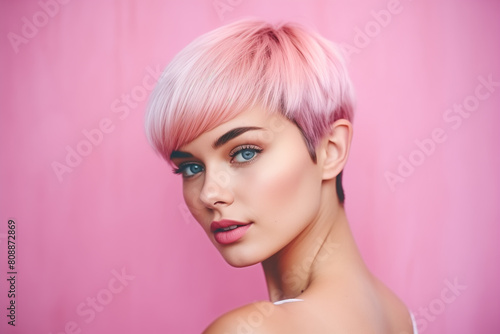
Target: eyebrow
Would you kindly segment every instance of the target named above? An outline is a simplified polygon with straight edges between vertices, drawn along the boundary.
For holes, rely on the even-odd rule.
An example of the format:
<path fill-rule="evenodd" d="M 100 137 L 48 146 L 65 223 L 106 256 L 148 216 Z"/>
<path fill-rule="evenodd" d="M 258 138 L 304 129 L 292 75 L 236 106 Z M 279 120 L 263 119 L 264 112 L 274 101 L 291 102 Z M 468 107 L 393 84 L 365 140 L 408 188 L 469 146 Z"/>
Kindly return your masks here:
<path fill-rule="evenodd" d="M 181 151 L 172 151 L 171 156 L 170 154 L 170 159 L 179 158 L 190 158 L 194 157 L 190 153 Z"/>
<path fill-rule="evenodd" d="M 217 139 L 212 145 L 215 150 L 229 141 L 241 135 L 246 132 L 254 130 L 262 130 L 262 127 L 238 127 L 228 131 Z M 194 156 L 190 153 L 181 151 L 172 151 L 171 156 L 170 154 L 170 159 L 179 158 L 191 158 Z"/>
<path fill-rule="evenodd" d="M 240 127 L 230 130 L 217 139 L 211 146 L 215 149 L 223 145 L 229 141 L 237 137 L 246 132 L 253 130 L 262 130 L 262 128 L 258 127 Z"/>

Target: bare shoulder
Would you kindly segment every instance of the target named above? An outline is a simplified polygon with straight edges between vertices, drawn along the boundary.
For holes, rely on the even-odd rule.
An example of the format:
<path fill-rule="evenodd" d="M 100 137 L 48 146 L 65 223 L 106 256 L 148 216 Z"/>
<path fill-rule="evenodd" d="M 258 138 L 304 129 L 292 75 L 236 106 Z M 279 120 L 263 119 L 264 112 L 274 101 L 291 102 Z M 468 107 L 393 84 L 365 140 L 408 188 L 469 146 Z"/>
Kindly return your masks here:
<path fill-rule="evenodd" d="M 330 296 L 332 302 L 327 302 L 328 306 L 324 305 L 323 309 L 328 309 L 334 320 L 331 324 L 333 332 L 346 333 L 344 332 L 359 333 L 412 333 L 412 328 L 411 317 L 404 303 L 386 286 L 376 278 L 364 279 L 365 278 L 343 283 L 343 289 Z"/>
<path fill-rule="evenodd" d="M 367 277 L 362 278 L 358 277 L 347 280 L 335 281 L 336 290 L 329 288 L 327 282 L 310 287 L 308 292 L 302 298 L 306 301 L 301 305 L 303 314 L 293 316 L 294 321 L 299 321 L 307 325 L 307 332 L 316 333 L 412 333 L 411 317 L 406 307 L 397 296 L 378 280 L 372 280 Z"/>
<path fill-rule="evenodd" d="M 412 333 L 411 319 L 405 305 L 389 290 L 385 286 L 377 284 L 355 283 L 350 282 L 342 284 L 343 288 L 327 291 L 323 288 L 318 291 L 309 293 L 303 297 L 303 302 L 289 303 L 277 305 L 267 301 L 255 302 L 226 313 L 214 321 L 203 333 L 208 334 L 232 334 L 307 333 Z"/>
<path fill-rule="evenodd" d="M 222 334 L 245 333 L 259 334 L 276 333 L 276 329 L 285 326 L 287 317 L 283 310 L 272 303 L 267 301 L 259 301 L 241 307 L 231 311 L 223 315 L 214 321 L 202 334 Z"/>

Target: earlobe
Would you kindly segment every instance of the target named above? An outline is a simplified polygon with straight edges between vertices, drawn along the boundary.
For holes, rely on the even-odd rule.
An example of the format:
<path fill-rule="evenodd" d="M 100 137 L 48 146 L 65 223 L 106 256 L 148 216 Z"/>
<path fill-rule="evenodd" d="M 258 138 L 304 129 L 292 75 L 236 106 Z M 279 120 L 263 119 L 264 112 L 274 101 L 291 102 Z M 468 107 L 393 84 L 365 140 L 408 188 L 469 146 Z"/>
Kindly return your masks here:
<path fill-rule="evenodd" d="M 327 180 L 335 178 L 343 169 L 347 161 L 349 153 L 353 131 L 351 122 L 345 119 L 339 119 L 331 125 L 330 133 L 323 138 L 322 152 L 323 165 L 322 163 L 323 171 L 323 180 Z"/>

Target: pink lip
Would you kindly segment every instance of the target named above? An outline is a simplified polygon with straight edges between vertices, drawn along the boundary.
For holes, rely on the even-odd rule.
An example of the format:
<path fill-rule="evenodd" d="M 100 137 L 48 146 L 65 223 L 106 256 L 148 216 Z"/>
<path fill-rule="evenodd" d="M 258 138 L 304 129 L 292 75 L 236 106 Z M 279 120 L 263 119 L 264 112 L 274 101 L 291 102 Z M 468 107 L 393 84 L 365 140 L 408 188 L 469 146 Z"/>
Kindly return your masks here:
<path fill-rule="evenodd" d="M 225 245 L 233 243 L 237 241 L 244 236 L 249 227 L 250 227 L 251 223 L 245 223 L 232 220 L 223 220 L 219 221 L 213 221 L 210 226 L 211 232 L 214 233 L 215 240 L 219 243 Z M 222 231 L 221 229 L 229 227 L 235 225 L 239 226 L 234 229 L 226 231 Z"/>

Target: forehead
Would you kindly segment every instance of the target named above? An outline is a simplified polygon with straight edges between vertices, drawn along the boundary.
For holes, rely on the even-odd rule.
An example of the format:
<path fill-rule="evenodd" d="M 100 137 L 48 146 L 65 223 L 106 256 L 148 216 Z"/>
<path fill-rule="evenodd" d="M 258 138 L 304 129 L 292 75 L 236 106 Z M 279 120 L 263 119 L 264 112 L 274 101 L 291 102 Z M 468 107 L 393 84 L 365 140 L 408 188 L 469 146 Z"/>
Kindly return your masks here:
<path fill-rule="evenodd" d="M 279 113 L 268 112 L 267 110 L 259 107 L 255 107 L 242 112 L 230 120 L 223 123 L 210 130 L 203 133 L 192 141 L 180 147 L 180 151 L 198 143 L 209 141 L 211 143 L 216 139 L 233 129 L 241 127 L 258 127 L 263 129 L 257 131 L 270 131 L 275 132 L 282 131 L 287 126 L 293 125 L 294 124 Z M 255 131 L 250 131 L 247 133 L 251 133 Z"/>

